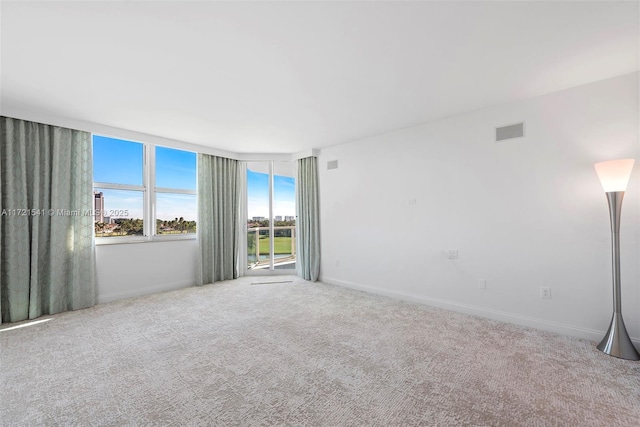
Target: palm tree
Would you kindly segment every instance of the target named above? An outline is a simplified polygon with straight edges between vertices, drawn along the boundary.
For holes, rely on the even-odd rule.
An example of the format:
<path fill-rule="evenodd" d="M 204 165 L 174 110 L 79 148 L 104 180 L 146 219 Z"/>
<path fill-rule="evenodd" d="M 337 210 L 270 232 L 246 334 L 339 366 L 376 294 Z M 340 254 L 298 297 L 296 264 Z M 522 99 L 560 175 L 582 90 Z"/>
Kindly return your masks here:
<path fill-rule="evenodd" d="M 94 226 L 96 235 L 100 235 L 104 234 L 104 230 L 105 224 L 104 222 L 96 222 Z"/>

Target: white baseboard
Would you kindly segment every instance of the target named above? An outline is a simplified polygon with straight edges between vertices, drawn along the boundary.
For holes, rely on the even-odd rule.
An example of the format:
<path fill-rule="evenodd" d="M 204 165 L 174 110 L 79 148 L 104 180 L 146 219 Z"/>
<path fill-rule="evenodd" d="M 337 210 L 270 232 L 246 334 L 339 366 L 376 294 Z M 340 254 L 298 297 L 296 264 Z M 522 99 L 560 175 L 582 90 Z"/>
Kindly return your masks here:
<path fill-rule="evenodd" d="M 189 281 L 182 281 L 180 282 L 164 283 L 164 284 L 148 287 L 131 289 L 126 291 L 108 293 L 102 294 L 98 291 L 98 304 L 106 303 L 118 300 L 134 297 L 152 294 L 194 286 L 196 283 Z"/>
<path fill-rule="evenodd" d="M 325 277 L 319 279 L 325 283 L 347 288 L 385 296 L 406 301 L 414 302 L 467 314 L 538 329 L 565 335 L 577 337 L 596 342 L 600 341 L 606 332 L 532 317 L 487 308 L 448 300 L 432 298 L 410 293 L 394 291 Z M 632 338 L 633 343 L 640 348 L 640 339 Z"/>

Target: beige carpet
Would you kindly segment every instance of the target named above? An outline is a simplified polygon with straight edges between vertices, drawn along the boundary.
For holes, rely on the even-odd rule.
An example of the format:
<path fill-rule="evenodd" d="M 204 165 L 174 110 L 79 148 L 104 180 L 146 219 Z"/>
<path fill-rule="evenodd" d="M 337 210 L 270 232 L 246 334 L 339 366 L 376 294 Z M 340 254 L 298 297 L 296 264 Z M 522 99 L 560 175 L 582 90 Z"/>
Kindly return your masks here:
<path fill-rule="evenodd" d="M 74 425 L 81 426 L 268 426 L 272 425 L 351 426 L 471 425 L 476 426 L 635 426 L 640 424 L 640 364 L 605 356 L 590 342 L 353 291 L 319 283 L 302 282 L 250 285 L 257 281 L 283 281 L 282 277 L 267 279 L 254 277 L 101 305 L 94 308 L 52 316 L 52 320 L 19 329 L 0 331 L 1 357 L 0 417 L 4 426 Z"/>

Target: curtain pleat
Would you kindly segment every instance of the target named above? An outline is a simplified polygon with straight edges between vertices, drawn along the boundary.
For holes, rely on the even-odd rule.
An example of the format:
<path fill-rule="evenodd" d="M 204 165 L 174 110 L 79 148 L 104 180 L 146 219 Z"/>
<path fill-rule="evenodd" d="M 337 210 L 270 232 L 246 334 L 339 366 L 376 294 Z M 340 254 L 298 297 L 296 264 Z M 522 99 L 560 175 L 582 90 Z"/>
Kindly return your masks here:
<path fill-rule="evenodd" d="M 239 274 L 239 245 L 240 225 L 238 221 L 239 195 L 239 172 L 238 161 L 231 159 L 203 154 L 198 154 L 198 225 L 197 229 L 199 249 L 199 265 L 197 275 L 197 284 L 200 285 L 237 278 Z"/>
<path fill-rule="evenodd" d="M 320 246 L 319 223 L 319 194 L 317 172 L 317 160 L 314 156 L 298 160 L 297 182 L 298 186 L 297 197 L 297 219 L 296 223 L 297 243 L 297 274 L 306 280 L 317 281 L 320 273 Z"/>
<path fill-rule="evenodd" d="M 0 224 L 0 308 L 3 323 L 36 318 L 42 315 L 85 308 L 96 304 L 94 231 L 92 209 L 92 157 L 91 134 L 84 132 L 0 116 L 0 210 L 2 214 Z"/>

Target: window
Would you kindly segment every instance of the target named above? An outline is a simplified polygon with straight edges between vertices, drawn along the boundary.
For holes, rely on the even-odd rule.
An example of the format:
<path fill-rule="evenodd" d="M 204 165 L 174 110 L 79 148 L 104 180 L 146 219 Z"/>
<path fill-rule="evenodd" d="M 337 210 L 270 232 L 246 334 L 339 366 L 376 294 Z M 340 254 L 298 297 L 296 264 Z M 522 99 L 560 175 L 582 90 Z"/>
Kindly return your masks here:
<path fill-rule="evenodd" d="M 155 235 L 195 233 L 197 212 L 196 201 L 196 153 L 157 146 L 155 150 L 155 180 L 156 222 Z"/>
<path fill-rule="evenodd" d="M 119 238 L 117 239 L 100 239 L 101 242 L 127 240 L 148 240 L 159 236 L 166 239 L 168 235 L 193 235 L 196 230 L 196 153 L 170 148 L 94 135 L 93 140 L 95 234 L 97 238 Z"/>
<path fill-rule="evenodd" d="M 144 236 L 144 197 L 145 193 L 144 176 L 144 146 L 140 143 L 93 135 L 94 201 L 95 231 L 96 237 L 111 237 Z"/>

